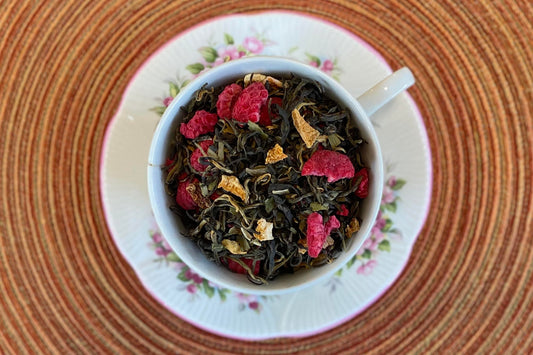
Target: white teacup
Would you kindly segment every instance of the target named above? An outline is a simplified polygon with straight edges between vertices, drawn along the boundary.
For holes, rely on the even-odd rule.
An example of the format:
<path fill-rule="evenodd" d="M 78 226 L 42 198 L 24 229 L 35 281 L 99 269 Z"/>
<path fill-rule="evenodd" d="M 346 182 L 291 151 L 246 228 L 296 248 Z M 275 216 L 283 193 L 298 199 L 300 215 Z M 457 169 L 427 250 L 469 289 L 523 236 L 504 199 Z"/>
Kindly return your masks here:
<path fill-rule="evenodd" d="M 198 77 L 182 89 L 164 113 L 153 136 L 148 161 L 148 186 L 151 205 L 158 225 L 164 237 L 178 256 L 191 268 L 205 278 L 222 287 L 249 294 L 274 295 L 298 290 L 317 283 L 331 275 L 352 258 L 369 235 L 380 206 L 383 182 L 383 164 L 380 146 L 369 116 L 395 96 L 409 87 L 415 82 L 409 69 L 403 68 L 392 74 L 373 87 L 356 99 L 337 82 L 319 70 L 308 65 L 289 59 L 277 57 L 250 57 L 229 62 L 208 71 Z M 315 80 L 323 86 L 327 95 L 349 111 L 360 131 L 362 137 L 368 142 L 362 152 L 364 163 L 369 169 L 369 178 L 370 184 L 368 197 L 361 203 L 359 216 L 362 221 L 359 231 L 348 241 L 346 250 L 332 263 L 291 274 L 284 274 L 264 285 L 256 285 L 250 282 L 245 275 L 234 273 L 208 260 L 198 247 L 193 242 L 182 235 L 185 229 L 178 216 L 170 210 L 169 206 L 175 203 L 165 192 L 165 173 L 162 169 L 168 156 L 170 145 L 179 124 L 183 119 L 180 107 L 185 106 L 202 86 L 215 87 L 226 85 L 250 73 L 259 73 L 274 76 L 283 76 L 291 73 L 297 76 Z"/>

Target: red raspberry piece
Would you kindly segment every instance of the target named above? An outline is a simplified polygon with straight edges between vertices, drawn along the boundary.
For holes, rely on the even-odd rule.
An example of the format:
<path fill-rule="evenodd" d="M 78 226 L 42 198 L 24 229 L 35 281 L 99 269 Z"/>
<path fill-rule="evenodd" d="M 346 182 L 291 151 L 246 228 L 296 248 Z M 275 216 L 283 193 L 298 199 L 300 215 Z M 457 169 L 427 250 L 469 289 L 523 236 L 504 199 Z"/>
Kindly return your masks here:
<path fill-rule="evenodd" d="M 199 183 L 198 179 L 194 178 L 191 180 L 189 180 L 179 183 L 176 196 L 176 201 L 180 207 L 181 207 L 185 210 L 193 210 L 197 208 L 196 204 L 189 193 L 186 189 L 189 184 Z"/>
<path fill-rule="evenodd" d="M 239 264 L 231 259 L 227 258 L 227 262 L 228 269 L 236 273 L 243 274 L 247 274 L 247 271 Z M 245 258 L 241 258 L 240 260 L 244 262 L 248 267 L 252 268 L 253 266 L 253 259 Z M 259 273 L 260 269 L 260 261 L 257 261 L 253 270 L 253 274 L 256 275 Z"/>
<path fill-rule="evenodd" d="M 189 139 L 193 139 L 201 135 L 206 133 L 213 132 L 218 119 L 217 115 L 213 113 L 210 113 L 204 110 L 201 110 L 196 112 L 192 118 L 186 123 L 182 123 L 180 126 L 180 133 L 184 136 Z"/>
<path fill-rule="evenodd" d="M 264 126 L 268 126 L 272 124 L 272 121 L 269 112 L 269 105 L 270 107 L 270 111 L 274 114 L 274 118 L 278 116 L 276 113 L 272 112 L 275 106 L 273 105 L 277 105 L 281 106 L 282 104 L 282 99 L 278 97 L 273 97 L 268 100 L 266 104 L 261 107 L 260 118 L 258 122 L 260 125 Z"/>
<path fill-rule="evenodd" d="M 218 97 L 216 106 L 217 108 L 217 113 L 220 118 L 229 119 L 232 117 L 232 112 L 234 105 L 242 91 L 242 87 L 237 84 L 232 84 L 225 87 L 224 89 Z"/>
<path fill-rule="evenodd" d="M 341 204 L 339 211 L 337 211 L 337 215 L 342 216 L 348 216 L 349 212 L 349 210 L 347 209 L 345 204 Z"/>
<path fill-rule="evenodd" d="M 175 160 L 176 159 L 173 159 L 167 158 L 165 162 L 165 167 L 167 167 L 173 164 Z"/>
<path fill-rule="evenodd" d="M 191 155 L 190 158 L 190 163 L 191 165 L 196 171 L 201 172 L 205 171 L 207 169 L 207 165 L 201 164 L 199 160 L 200 158 L 204 156 L 202 152 L 198 147 Z M 205 140 L 199 143 L 200 146 L 205 153 L 207 153 L 208 148 L 213 144 L 213 139 L 208 139 L 210 140 Z"/>
<path fill-rule="evenodd" d="M 263 126 L 267 126 L 271 125 L 272 122 L 269 114 L 268 105 L 266 104 L 261 107 L 260 117 L 258 123 Z"/>
<path fill-rule="evenodd" d="M 368 172 L 367 168 L 363 168 L 357 172 L 354 176 L 354 180 L 356 180 L 361 176 L 362 178 L 360 183 L 356 191 L 355 190 L 355 195 L 360 198 L 365 198 L 368 196 L 369 184 L 369 179 Z"/>
<path fill-rule="evenodd" d="M 330 235 L 331 231 L 340 227 L 340 223 L 338 219 L 334 216 L 331 216 L 328 221 L 325 225 L 325 231 L 326 237 Z"/>
<path fill-rule="evenodd" d="M 213 201 L 215 200 L 219 197 L 222 196 L 216 191 L 214 191 L 209 198 L 211 198 L 209 199 Z"/>
<path fill-rule="evenodd" d="M 319 176 L 327 176 L 327 181 L 331 183 L 344 178 L 350 178 L 354 177 L 355 169 L 348 156 L 338 152 L 327 150 L 316 150 L 313 154 L 303 165 L 301 175 L 304 176 L 312 175 Z"/>
<path fill-rule="evenodd" d="M 317 212 L 313 212 L 308 216 L 307 221 L 307 237 L 308 253 L 310 257 L 315 258 L 319 255 L 323 245 L 327 237 L 325 233 L 325 228 L 323 222 L 323 217 Z"/>
<path fill-rule="evenodd" d="M 246 122 L 251 121 L 255 123 L 259 121 L 261 109 L 268 97 L 268 92 L 261 82 L 254 82 L 244 89 L 241 93 L 234 105 L 232 113 L 232 117 L 236 120 L 242 122 Z"/>
<path fill-rule="evenodd" d="M 307 223 L 307 235 L 308 255 L 313 258 L 315 258 L 319 255 L 321 251 L 325 241 L 333 229 L 336 229 L 340 227 L 340 223 L 335 216 L 330 217 L 328 221 L 324 226 L 323 221 L 323 217 L 317 212 L 313 212 L 308 216 Z"/>

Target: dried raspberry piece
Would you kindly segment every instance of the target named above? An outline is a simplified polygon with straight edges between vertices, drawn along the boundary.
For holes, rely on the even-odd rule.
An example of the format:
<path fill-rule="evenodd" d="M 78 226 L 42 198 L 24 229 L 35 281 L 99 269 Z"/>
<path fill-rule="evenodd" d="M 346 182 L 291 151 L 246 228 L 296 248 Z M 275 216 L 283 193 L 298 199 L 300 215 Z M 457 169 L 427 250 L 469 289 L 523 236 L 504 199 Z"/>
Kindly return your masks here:
<path fill-rule="evenodd" d="M 201 135 L 206 133 L 213 132 L 218 119 L 217 115 L 213 113 L 210 113 L 204 110 L 201 110 L 196 112 L 192 118 L 186 123 L 182 123 L 180 126 L 180 133 L 184 136 L 189 139 L 193 139 Z"/>
<path fill-rule="evenodd" d="M 313 155 L 303 164 L 301 176 L 313 175 L 318 176 L 327 176 L 327 181 L 331 183 L 344 178 L 350 178 L 354 177 L 355 169 L 348 156 L 338 152 L 327 150 L 318 150 L 313 153 Z"/>
<path fill-rule="evenodd" d="M 225 87 L 218 97 L 216 106 L 217 108 L 217 113 L 220 118 L 230 119 L 232 116 L 232 112 L 234 105 L 242 91 L 242 87 L 237 84 L 232 84 Z"/>
<path fill-rule="evenodd" d="M 328 221 L 325 225 L 325 231 L 326 237 L 330 235 L 330 234 L 333 229 L 337 229 L 340 227 L 340 223 L 338 219 L 334 216 L 331 216 Z"/>
<path fill-rule="evenodd" d="M 197 208 L 196 204 L 187 190 L 187 186 L 191 184 L 198 183 L 198 179 L 194 178 L 191 180 L 189 180 L 179 183 L 176 196 L 176 201 L 180 207 L 181 207 L 185 210 L 193 210 Z"/>
<path fill-rule="evenodd" d="M 214 191 L 209 198 L 211 198 L 209 199 L 213 201 L 215 200 L 219 197 L 222 196 L 216 191 Z M 229 228 L 231 228 L 230 226 Z"/>
<path fill-rule="evenodd" d="M 360 198 L 365 198 L 368 196 L 369 184 L 369 179 L 368 172 L 367 168 L 363 168 L 357 172 L 354 176 L 354 180 L 356 180 L 360 177 L 362 177 L 361 181 L 356 191 L 355 190 L 355 195 Z"/>
<path fill-rule="evenodd" d="M 317 212 L 313 212 L 308 216 L 307 221 L 307 235 L 308 255 L 313 258 L 317 257 L 319 255 L 325 240 L 326 240 L 327 236 L 325 232 L 325 227 L 323 223 L 323 217 Z"/>
<path fill-rule="evenodd" d="M 272 123 L 271 116 L 269 113 L 269 105 L 270 107 L 270 113 L 274 114 L 274 118 L 279 116 L 276 111 L 274 105 L 278 105 L 281 106 L 282 104 L 282 99 L 278 97 L 273 97 L 269 99 L 268 99 L 267 103 L 261 107 L 260 118 L 258 122 L 260 125 L 265 126 L 270 126 Z"/>
<path fill-rule="evenodd" d="M 345 204 L 341 204 L 340 207 L 339 211 L 337 211 L 337 215 L 342 216 L 348 216 L 349 212 L 349 210 L 347 209 Z"/>
<path fill-rule="evenodd" d="M 251 121 L 255 123 L 259 121 L 261 109 L 268 97 L 268 92 L 261 82 L 256 82 L 251 84 L 242 91 L 234 105 L 232 113 L 232 117 L 236 120 L 242 122 L 246 122 Z"/>
<path fill-rule="evenodd" d="M 271 109 L 276 107 L 274 105 L 280 106 L 280 108 L 283 104 L 283 101 L 281 97 L 273 97 L 270 99 L 270 103 Z M 276 116 L 279 116 L 277 110 L 277 109 L 275 110 Z"/>
<path fill-rule="evenodd" d="M 340 227 L 340 223 L 335 216 L 330 217 L 326 224 L 323 223 L 323 217 L 317 212 L 313 212 L 308 216 L 307 223 L 307 235 L 308 255 L 313 258 L 315 258 L 319 255 L 326 240 L 332 230 Z"/>
<path fill-rule="evenodd" d="M 173 159 L 167 158 L 165 162 L 165 165 L 163 166 L 167 167 L 171 166 L 175 161 L 175 159 Z"/>
<path fill-rule="evenodd" d="M 206 154 L 208 149 L 213 143 L 213 139 L 208 139 L 210 140 L 205 140 L 199 143 L 199 144 L 202 149 L 197 148 L 191 155 L 190 158 L 190 163 L 191 165 L 196 171 L 201 172 L 205 171 L 207 169 L 207 165 L 201 164 L 199 160 L 200 158 L 204 156 L 202 152 L 202 150 L 203 150 Z"/>
<path fill-rule="evenodd" d="M 269 113 L 268 104 L 266 104 L 261 107 L 260 116 L 258 123 L 263 126 L 268 126 L 272 124 L 272 122 Z"/>
<path fill-rule="evenodd" d="M 236 273 L 243 274 L 247 274 L 247 271 L 239 264 L 231 259 L 227 258 L 227 263 L 228 269 Z M 245 258 L 241 258 L 240 260 L 244 262 L 248 267 L 252 268 L 253 266 L 253 259 Z M 253 274 L 256 275 L 259 273 L 260 269 L 260 261 L 257 261 L 254 268 L 253 269 Z"/>

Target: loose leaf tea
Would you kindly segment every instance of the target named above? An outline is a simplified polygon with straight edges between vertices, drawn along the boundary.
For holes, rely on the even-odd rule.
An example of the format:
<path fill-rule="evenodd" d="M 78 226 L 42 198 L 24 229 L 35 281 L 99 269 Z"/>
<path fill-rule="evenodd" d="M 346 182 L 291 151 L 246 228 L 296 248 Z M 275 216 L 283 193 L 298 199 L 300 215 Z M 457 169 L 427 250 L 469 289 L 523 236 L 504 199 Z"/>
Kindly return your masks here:
<path fill-rule="evenodd" d="M 188 229 L 187 237 L 194 241 L 208 258 L 234 272 L 246 274 L 249 280 L 258 284 L 266 283 L 281 274 L 322 265 L 336 259 L 345 247 L 347 238 L 352 237 L 359 229 L 360 222 L 358 218 L 359 204 L 368 194 L 369 176 L 360 156 L 361 146 L 365 143 L 346 110 L 324 94 L 324 90 L 318 83 L 292 75 L 281 78 L 252 73 L 223 87 L 212 88 L 202 87 L 186 107 L 182 107 L 184 119 L 177 130 L 165 171 L 167 192 L 174 197 L 176 204 L 170 208 L 182 218 Z"/>

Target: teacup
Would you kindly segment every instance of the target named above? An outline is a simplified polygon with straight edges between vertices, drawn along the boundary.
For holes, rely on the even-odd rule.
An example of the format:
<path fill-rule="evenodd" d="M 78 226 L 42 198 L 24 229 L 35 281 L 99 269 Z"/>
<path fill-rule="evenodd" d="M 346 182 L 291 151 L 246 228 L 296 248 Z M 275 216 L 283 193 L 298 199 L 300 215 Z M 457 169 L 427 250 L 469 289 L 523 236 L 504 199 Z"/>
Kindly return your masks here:
<path fill-rule="evenodd" d="M 369 116 L 394 97 L 414 84 L 414 79 L 409 69 L 403 68 L 390 75 L 356 99 L 336 81 L 316 68 L 290 59 L 277 57 L 249 57 L 228 62 L 202 74 L 182 89 L 164 113 L 154 133 L 148 160 L 148 186 L 151 205 L 158 225 L 164 237 L 180 259 L 200 275 L 221 287 L 248 294 L 274 295 L 295 291 L 315 284 L 326 279 L 339 269 L 354 256 L 369 235 L 379 210 L 381 200 L 383 183 L 383 164 L 380 146 Z M 250 282 L 245 275 L 234 273 L 207 259 L 198 246 L 184 236 L 185 231 L 184 225 L 177 215 L 168 208 L 175 202 L 167 194 L 165 188 L 165 173 L 163 168 L 169 153 L 170 143 L 175 135 L 176 129 L 183 118 L 183 112 L 179 109 L 186 105 L 201 86 L 215 87 L 224 86 L 250 73 L 258 73 L 274 76 L 285 76 L 289 73 L 318 82 L 325 89 L 325 93 L 350 113 L 360 131 L 362 137 L 367 143 L 363 149 L 362 157 L 369 171 L 370 186 L 368 196 L 361 205 L 359 215 L 361 222 L 359 231 L 348 240 L 345 251 L 329 264 L 289 274 L 283 274 L 263 285 L 257 285 Z"/>

